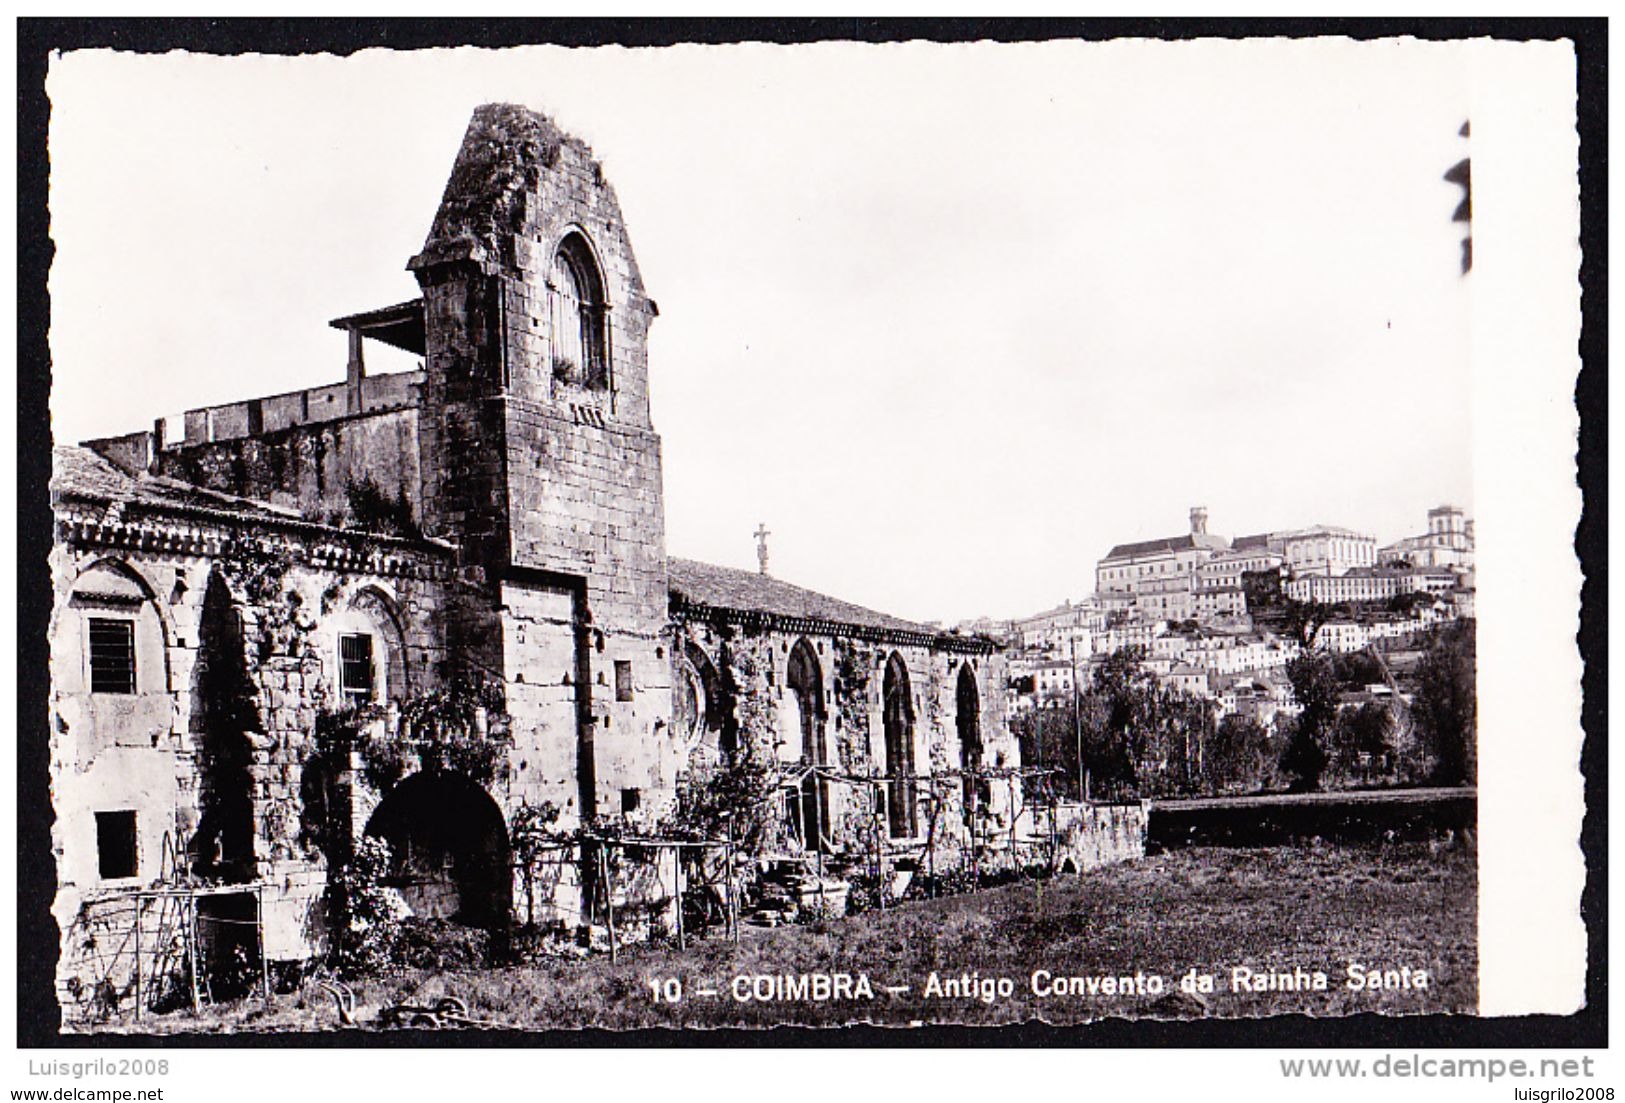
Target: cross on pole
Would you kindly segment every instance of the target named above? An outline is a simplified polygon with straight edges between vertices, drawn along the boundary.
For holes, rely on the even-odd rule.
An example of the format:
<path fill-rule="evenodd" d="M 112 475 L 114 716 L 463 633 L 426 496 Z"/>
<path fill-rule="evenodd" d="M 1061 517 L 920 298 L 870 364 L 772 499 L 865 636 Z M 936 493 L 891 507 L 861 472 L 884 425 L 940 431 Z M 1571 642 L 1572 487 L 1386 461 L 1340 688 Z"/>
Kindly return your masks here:
<path fill-rule="evenodd" d="M 759 573 L 764 576 L 769 575 L 768 566 L 768 560 L 767 537 L 772 534 L 765 527 L 765 523 L 760 523 L 754 535 L 757 540 L 757 552 L 759 563 Z"/>

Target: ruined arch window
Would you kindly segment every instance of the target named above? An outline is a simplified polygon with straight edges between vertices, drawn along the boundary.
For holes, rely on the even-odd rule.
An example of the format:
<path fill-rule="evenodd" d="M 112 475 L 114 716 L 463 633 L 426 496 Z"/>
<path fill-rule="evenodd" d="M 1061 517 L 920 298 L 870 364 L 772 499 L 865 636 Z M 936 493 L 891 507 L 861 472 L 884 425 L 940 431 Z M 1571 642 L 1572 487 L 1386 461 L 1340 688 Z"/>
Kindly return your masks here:
<path fill-rule="evenodd" d="M 552 260 L 547 281 L 551 346 L 551 368 L 554 378 L 560 381 L 593 389 L 603 389 L 608 382 L 605 330 L 606 309 L 603 282 L 590 250 L 580 233 L 570 233 L 561 243 Z"/>
<path fill-rule="evenodd" d="M 786 686 L 790 691 L 794 708 L 787 711 L 793 716 L 796 727 L 796 750 L 801 761 L 811 767 L 827 764 L 824 733 L 825 709 L 821 668 L 812 646 L 804 638 L 798 640 L 790 652 L 786 670 Z M 794 834 L 800 839 L 805 850 L 821 849 L 829 820 L 829 800 L 828 783 L 809 771 L 800 783 L 786 791 L 787 816 Z"/>
<path fill-rule="evenodd" d="M 730 761 L 737 748 L 737 728 L 731 718 L 731 706 L 725 699 L 727 695 L 716 667 L 702 649 L 691 643 L 672 652 L 677 659 L 674 703 L 676 731 L 687 738 L 715 739 L 715 749 L 724 761 Z"/>
<path fill-rule="evenodd" d="M 908 838 L 917 835 L 917 811 L 913 735 L 914 712 L 907 669 L 900 656 L 895 651 L 887 662 L 883 682 L 883 719 L 886 781 L 884 787 L 888 832 L 892 838 Z"/>
<path fill-rule="evenodd" d="M 972 825 L 974 812 L 978 805 L 985 807 L 991 794 L 986 779 L 972 776 L 969 772 L 982 766 L 983 748 L 980 730 L 979 695 L 970 663 L 961 666 L 956 689 L 956 726 L 960 746 L 962 777 L 962 811 L 965 824 Z"/>
<path fill-rule="evenodd" d="M 798 733 L 799 757 L 810 764 L 821 765 L 825 760 L 823 735 L 824 701 L 821 669 L 813 650 L 805 639 L 799 639 L 791 653 L 787 665 L 786 684 L 795 698 L 800 723 Z"/>

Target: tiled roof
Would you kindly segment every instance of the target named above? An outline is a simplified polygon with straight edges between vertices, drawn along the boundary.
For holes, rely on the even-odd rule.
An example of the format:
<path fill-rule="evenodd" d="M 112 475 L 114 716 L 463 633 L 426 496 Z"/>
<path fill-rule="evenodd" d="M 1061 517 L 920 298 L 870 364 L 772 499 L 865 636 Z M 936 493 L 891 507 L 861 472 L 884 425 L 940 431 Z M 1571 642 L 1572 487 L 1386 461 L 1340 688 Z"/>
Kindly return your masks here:
<path fill-rule="evenodd" d="M 1163 552 L 1176 552 L 1200 548 L 1220 551 L 1229 549 L 1229 543 L 1222 537 L 1206 534 L 1186 534 L 1178 536 L 1114 546 L 1105 558 L 1110 559 Z"/>
<path fill-rule="evenodd" d="M 88 448 L 73 446 L 56 446 L 53 450 L 53 465 L 50 488 L 53 494 L 67 494 L 109 500 L 122 497 L 130 492 L 134 480 Z"/>
<path fill-rule="evenodd" d="M 91 449 L 80 446 L 56 446 L 53 451 L 53 472 L 49 487 L 54 496 L 179 509 L 200 509 L 281 519 L 297 519 L 297 513 L 265 503 L 197 486 L 170 477 L 147 474 L 135 476 L 125 472 Z"/>
<path fill-rule="evenodd" d="M 884 630 L 939 635 L 941 630 L 884 614 L 753 572 L 673 557 L 668 560 L 669 585 L 672 593 L 693 604 L 745 611 L 758 611 L 789 617 L 814 619 Z"/>

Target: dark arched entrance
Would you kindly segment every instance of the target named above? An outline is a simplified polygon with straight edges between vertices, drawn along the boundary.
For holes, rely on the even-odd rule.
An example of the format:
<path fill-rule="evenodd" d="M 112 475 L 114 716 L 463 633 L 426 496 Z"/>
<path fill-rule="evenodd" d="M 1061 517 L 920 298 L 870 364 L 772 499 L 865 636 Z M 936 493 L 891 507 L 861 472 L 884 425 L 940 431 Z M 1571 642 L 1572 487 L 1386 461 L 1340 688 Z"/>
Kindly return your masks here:
<path fill-rule="evenodd" d="M 491 929 L 505 927 L 510 921 L 512 884 L 509 841 L 504 818 L 495 801 L 481 786 L 463 775 L 447 772 L 414 774 L 391 789 L 367 823 L 366 834 L 387 840 L 393 853 L 389 883 L 398 889 L 416 917 L 452 919 L 463 924 Z"/>

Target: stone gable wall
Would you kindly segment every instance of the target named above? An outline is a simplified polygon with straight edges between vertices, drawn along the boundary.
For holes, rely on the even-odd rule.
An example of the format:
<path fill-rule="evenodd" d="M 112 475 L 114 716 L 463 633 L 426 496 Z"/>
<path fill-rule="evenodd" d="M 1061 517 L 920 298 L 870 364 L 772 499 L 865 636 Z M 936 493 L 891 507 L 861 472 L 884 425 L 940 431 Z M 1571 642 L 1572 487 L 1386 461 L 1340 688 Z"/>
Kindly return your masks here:
<path fill-rule="evenodd" d="M 449 596 L 446 634 L 453 654 L 467 666 L 502 672 L 516 737 L 514 770 L 522 801 L 550 801 L 571 820 L 618 813 L 626 803 L 670 804 L 677 772 L 670 746 L 670 681 L 662 639 L 668 604 L 659 441 L 648 420 L 646 334 L 655 309 L 646 297 L 613 191 L 585 146 L 535 114 L 518 108 L 482 107 L 470 125 L 423 253 L 412 262 L 425 294 L 428 357 L 419 425 L 425 524 L 459 541 L 464 581 Z M 547 284 L 554 256 L 570 234 L 584 241 L 602 285 L 606 387 L 555 372 Z M 554 607 L 567 591 L 570 609 Z"/>

